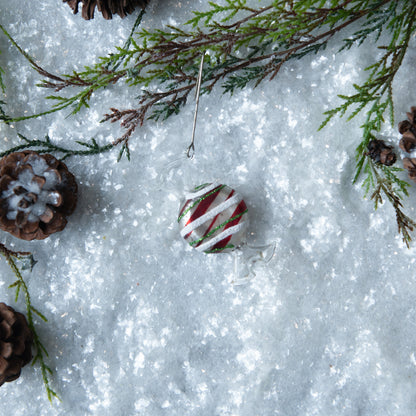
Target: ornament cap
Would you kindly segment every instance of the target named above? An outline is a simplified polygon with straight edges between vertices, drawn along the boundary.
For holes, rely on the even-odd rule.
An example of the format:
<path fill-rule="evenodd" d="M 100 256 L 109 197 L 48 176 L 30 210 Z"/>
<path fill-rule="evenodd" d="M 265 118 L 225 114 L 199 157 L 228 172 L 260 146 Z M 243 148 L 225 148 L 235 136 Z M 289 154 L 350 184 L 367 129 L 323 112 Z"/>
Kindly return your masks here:
<path fill-rule="evenodd" d="M 242 285 L 247 283 L 256 276 L 254 269 L 255 265 L 259 263 L 268 264 L 272 259 L 276 249 L 276 242 L 272 242 L 272 243 L 260 246 L 253 246 L 249 244 L 246 244 L 242 247 L 240 252 L 235 256 L 234 271 L 235 278 L 232 282 L 235 285 Z"/>

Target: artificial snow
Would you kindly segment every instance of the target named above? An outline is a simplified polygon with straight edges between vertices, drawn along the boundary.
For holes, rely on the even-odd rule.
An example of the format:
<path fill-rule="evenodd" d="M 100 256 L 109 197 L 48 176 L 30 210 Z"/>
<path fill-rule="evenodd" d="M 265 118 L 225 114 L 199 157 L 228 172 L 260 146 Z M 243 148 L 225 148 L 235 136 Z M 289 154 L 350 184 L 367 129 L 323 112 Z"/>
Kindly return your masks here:
<path fill-rule="evenodd" d="M 24 242 L 2 232 L 2 242 L 17 251 L 31 251 L 38 262 L 32 272 L 24 272 L 35 307 L 48 317 L 48 323 L 35 319 L 39 334 L 50 355 L 46 363 L 53 369 L 52 386 L 62 400 L 48 403 L 38 365 L 25 367 L 19 380 L 0 387 L 0 415 L 73 416 L 272 416 L 333 416 L 414 416 L 416 407 L 416 304 L 415 243 L 408 250 L 397 233 L 393 209 L 387 203 L 374 212 L 372 201 L 364 200 L 361 186 L 352 184 L 355 168 L 354 150 L 360 141 L 364 114 L 349 122 L 336 118 L 318 133 L 324 111 L 341 104 L 337 94 L 350 94 L 353 84 L 366 81 L 364 70 L 380 53 L 372 42 L 336 55 L 344 36 L 338 36 L 319 54 L 288 63 L 274 80 L 224 97 L 220 89 L 201 96 L 196 133 L 196 154 L 193 160 L 182 159 L 191 139 L 194 104 L 190 101 L 178 115 L 157 123 L 150 121 L 136 131 L 131 141 L 131 162 L 124 158 L 117 163 L 118 151 L 90 157 L 73 157 L 65 161 L 79 184 L 79 203 L 65 230 L 42 241 Z M 62 74 L 82 69 L 125 42 L 138 13 L 106 22 L 97 12 L 94 21 L 85 21 L 60 0 L 0 0 L 1 23 L 24 49 L 47 70 Z M 185 191 L 199 184 L 218 180 L 231 186 L 243 196 L 251 215 L 247 242 L 254 246 L 277 243 L 270 263 L 255 262 L 255 276 L 238 286 L 233 254 L 205 255 L 189 248 L 180 236 L 175 219 Z M 76 147 L 76 141 L 107 143 L 124 134 L 119 125 L 99 122 L 110 107 L 126 109 L 136 106 L 138 91 L 120 84 L 94 94 L 88 108 L 68 118 L 69 109 L 37 119 L 0 126 L 1 151 L 21 143 L 17 132 L 31 139 L 49 137 L 62 147 Z M 43 98 L 52 93 L 36 86 L 40 78 L 2 34 L 0 38 L 0 64 L 5 70 L 7 112 L 19 116 L 47 110 L 53 104 Z M 204 0 L 152 0 L 142 23 L 147 30 L 189 20 L 191 11 L 209 7 Z M 412 76 L 416 56 L 414 40 L 394 86 L 397 123 L 416 101 Z M 5 261 L 1 262 L 0 300 L 25 313 L 24 299 L 14 302 L 13 275 Z M 397 128 L 386 125 L 379 137 L 397 146 L 399 138 Z M 406 205 L 408 214 L 415 219 L 416 187 L 412 186 Z"/>

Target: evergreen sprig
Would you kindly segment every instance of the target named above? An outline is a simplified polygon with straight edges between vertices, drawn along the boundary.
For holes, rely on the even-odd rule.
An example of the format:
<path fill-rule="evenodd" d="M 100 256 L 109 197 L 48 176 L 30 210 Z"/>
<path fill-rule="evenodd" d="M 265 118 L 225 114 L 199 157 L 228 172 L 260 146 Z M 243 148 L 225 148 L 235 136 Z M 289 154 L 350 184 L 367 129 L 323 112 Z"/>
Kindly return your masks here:
<path fill-rule="evenodd" d="M 409 47 L 409 43 L 416 30 L 416 0 L 404 2 L 392 2 L 386 9 L 374 12 L 371 20 L 359 31 L 350 38 L 345 40 L 345 47 L 350 49 L 352 41 L 360 43 L 369 33 L 376 32 L 376 37 L 379 37 L 383 29 L 390 32 L 390 43 L 379 47 L 383 55 L 374 63 L 365 69 L 369 74 L 367 80 L 361 85 L 353 84 L 356 94 L 348 95 L 338 95 L 344 102 L 339 106 L 326 112 L 327 116 L 320 128 L 324 127 L 335 115 L 344 116 L 347 112 L 351 112 L 347 119 L 350 120 L 367 108 L 366 119 L 362 126 L 363 132 L 362 140 L 356 150 L 356 171 L 354 183 L 364 174 L 363 186 L 367 196 L 371 190 L 376 210 L 382 201 L 384 196 L 395 208 L 398 230 L 407 246 L 411 240 L 410 233 L 415 227 L 416 223 L 403 213 L 401 200 L 408 195 L 409 184 L 396 174 L 403 169 L 376 164 L 367 154 L 370 141 L 376 139 L 375 134 L 380 131 L 385 121 L 385 113 L 387 112 L 390 123 L 394 126 L 393 82 Z"/>
<path fill-rule="evenodd" d="M 5 72 L 4 71 L 2 67 L 0 67 L 0 88 L 3 93 L 5 93 L 5 85 L 3 80 L 3 76 Z M 1 55 L 1 50 L 0 53 Z"/>
<path fill-rule="evenodd" d="M 40 139 L 29 139 L 21 134 L 18 134 L 19 138 L 24 141 L 24 143 L 0 153 L 0 158 L 14 152 L 30 148 L 40 154 L 45 153 L 53 153 L 64 154 L 59 160 L 64 160 L 70 157 L 78 155 L 82 156 L 86 156 L 98 154 L 106 152 L 110 150 L 114 147 L 112 143 L 102 146 L 99 145 L 93 137 L 90 143 L 80 141 L 76 141 L 77 144 L 84 147 L 84 149 L 70 149 L 59 146 L 53 143 L 48 135 L 46 135 L 44 140 Z"/>
<path fill-rule="evenodd" d="M 0 254 L 4 256 L 15 276 L 17 280 L 8 287 L 15 289 L 15 301 L 17 302 L 20 294 L 23 294 L 26 306 L 26 315 L 29 327 L 33 334 L 33 343 L 35 350 L 35 354 L 32 362 L 32 366 L 37 363 L 40 367 L 43 381 L 49 402 L 52 402 L 53 398 L 60 399 L 56 392 L 50 387 L 50 378 L 53 373 L 50 367 L 46 364 L 46 360 L 48 353 L 45 347 L 41 341 L 36 329 L 34 321 L 34 315 L 37 315 L 42 321 L 47 322 L 47 318 L 37 309 L 32 304 L 31 298 L 28 287 L 22 275 L 21 270 L 32 269 L 36 262 L 33 258 L 32 254 L 28 252 L 16 252 L 7 248 L 4 244 L 0 243 Z M 20 268 L 17 264 L 20 263 Z"/>
<path fill-rule="evenodd" d="M 410 40 L 416 29 L 416 0 L 343 0 L 264 0 L 261 7 L 251 7 L 248 0 L 224 0 L 219 4 L 210 0 L 207 10 L 194 12 L 193 17 L 183 25 L 154 30 L 138 29 L 144 12 L 140 13 L 124 46 L 116 48 L 115 52 L 100 58 L 97 64 L 63 75 L 54 74 L 39 66 L 31 56 L 21 48 L 1 25 L 3 32 L 42 77 L 41 87 L 54 90 L 54 94 L 46 97 L 56 103 L 49 109 L 41 113 L 20 117 L 8 117 L 0 112 L 0 121 L 16 122 L 67 109 L 74 115 L 89 105 L 94 93 L 117 83 L 123 83 L 137 91 L 137 107 L 128 109 L 111 108 L 103 117 L 103 122 L 120 122 L 124 132 L 117 140 L 102 148 L 94 147 L 94 152 L 77 153 L 89 155 L 121 146 L 119 157 L 125 154 L 129 157 L 129 142 L 137 128 L 147 120 L 162 120 L 179 113 L 196 85 L 201 56 L 205 55 L 201 93 L 207 94 L 220 85 L 224 93 L 233 93 L 250 85 L 256 87 L 264 81 L 274 79 L 281 69 L 292 60 L 322 52 L 336 34 L 343 33 L 345 38 L 339 52 L 358 47 L 368 40 L 374 43 L 385 33 L 389 41 L 379 48 L 382 56 L 367 68 L 368 78 L 362 85 L 354 85 L 355 94 L 339 96 L 343 101 L 341 105 L 327 112 L 321 129 L 336 115 L 342 116 L 348 114 L 350 119 L 366 110 L 367 116 L 363 126 L 363 138 L 357 149 L 357 168 L 354 181 L 366 174 L 363 184 L 367 195 L 372 194 L 376 209 L 382 200 L 388 200 L 394 206 L 399 230 L 407 245 L 411 239 L 409 233 L 415 223 L 403 214 L 401 201 L 407 194 L 408 184 L 400 178 L 400 173 L 396 168 L 376 166 L 367 155 L 367 144 L 381 128 L 387 111 L 391 123 L 394 115 L 393 94 L 393 82 L 407 52 Z M 356 22 L 360 22 L 359 29 L 351 30 Z M 70 90 L 69 94 L 63 94 L 63 90 Z"/>
<path fill-rule="evenodd" d="M 0 67 L 0 89 L 2 94 L 5 94 L 6 88 L 3 78 L 3 74 L 4 76 L 5 72 L 1 66 Z M 5 106 L 6 104 L 1 98 L 0 100 L 0 116 L 3 121 L 6 117 L 7 117 L 3 108 L 4 104 Z M 1 56 L 1 52 L 0 50 L 0 54 Z"/>
<path fill-rule="evenodd" d="M 374 20 L 374 15 L 384 10 L 384 6 L 394 3 L 390 0 L 350 0 L 340 1 L 311 0 L 294 2 L 290 0 L 268 2 L 267 6 L 256 8 L 249 7 L 246 0 L 226 0 L 223 6 L 210 1 L 208 11 L 195 12 L 193 17 L 183 27 L 173 26 L 151 31 L 145 29 L 135 32 L 144 14 L 139 15 L 133 30 L 124 47 L 119 47 L 116 52 L 100 59 L 96 65 L 87 67 L 82 71 L 59 76 L 40 68 L 26 52 L 22 52 L 32 65 L 44 78 L 40 86 L 53 89 L 58 93 L 67 88 L 76 88 L 80 90 L 69 96 L 51 95 L 46 98 L 57 102 L 51 109 L 38 114 L 13 118 L 8 121 L 18 121 L 36 117 L 71 107 L 71 115 L 88 106 L 93 93 L 116 83 L 123 82 L 140 90 L 137 108 L 124 110 L 112 108 L 102 121 L 120 121 L 126 132 L 113 144 L 128 149 L 128 142 L 134 131 L 148 119 L 156 120 L 165 119 L 179 112 L 187 101 L 189 94 L 195 87 L 201 56 L 206 53 L 206 64 L 203 71 L 202 93 L 210 93 L 217 84 L 222 84 L 224 92 L 232 93 L 251 84 L 256 87 L 265 79 L 273 79 L 286 62 L 322 51 L 334 35 L 363 17 Z M 2 27 L 3 32 L 18 47 L 6 30 Z"/>

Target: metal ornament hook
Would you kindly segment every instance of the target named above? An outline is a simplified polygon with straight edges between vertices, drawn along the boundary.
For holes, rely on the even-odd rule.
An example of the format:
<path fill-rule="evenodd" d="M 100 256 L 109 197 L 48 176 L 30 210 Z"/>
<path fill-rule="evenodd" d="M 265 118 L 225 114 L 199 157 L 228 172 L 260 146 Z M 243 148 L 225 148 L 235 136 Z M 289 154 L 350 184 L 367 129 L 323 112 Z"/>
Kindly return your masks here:
<path fill-rule="evenodd" d="M 198 109 L 199 105 L 200 91 L 202 82 L 203 64 L 204 64 L 205 52 L 202 55 L 199 70 L 197 82 L 196 87 L 196 91 L 195 98 L 196 102 L 195 106 L 193 126 L 192 133 L 191 143 L 188 148 L 186 153 L 188 158 L 192 159 L 194 157 L 195 151 L 195 144 L 194 146 L 195 139 L 195 135 L 197 119 Z"/>

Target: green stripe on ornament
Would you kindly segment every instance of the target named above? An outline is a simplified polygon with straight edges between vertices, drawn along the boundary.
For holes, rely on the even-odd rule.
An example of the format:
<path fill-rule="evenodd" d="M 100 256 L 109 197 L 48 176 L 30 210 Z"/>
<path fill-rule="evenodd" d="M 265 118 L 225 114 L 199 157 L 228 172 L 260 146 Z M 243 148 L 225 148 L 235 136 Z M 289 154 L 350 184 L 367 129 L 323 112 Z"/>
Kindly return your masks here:
<path fill-rule="evenodd" d="M 227 185 L 221 185 L 219 188 L 215 189 L 207 194 L 204 195 L 196 201 L 182 213 L 182 215 L 178 218 L 178 222 L 194 207 L 204 200 L 205 199 L 215 193 L 218 192 L 226 186 Z M 203 186 L 202 184 L 201 186 Z"/>
<path fill-rule="evenodd" d="M 219 225 L 208 233 L 208 234 L 204 236 L 197 240 L 191 242 L 188 244 L 192 246 L 196 244 L 208 238 L 218 230 L 223 227 L 229 223 L 242 216 L 249 211 L 247 209 L 241 213 L 238 214 Z"/>
<path fill-rule="evenodd" d="M 215 249 L 208 251 L 206 251 L 204 252 L 208 254 L 220 252 L 226 249 L 234 248 L 235 246 L 233 244 L 229 244 L 224 247 Z"/>
<path fill-rule="evenodd" d="M 210 185 L 210 183 L 206 183 L 195 187 L 194 190 L 194 191 L 198 191 L 203 188 L 209 185 Z"/>

